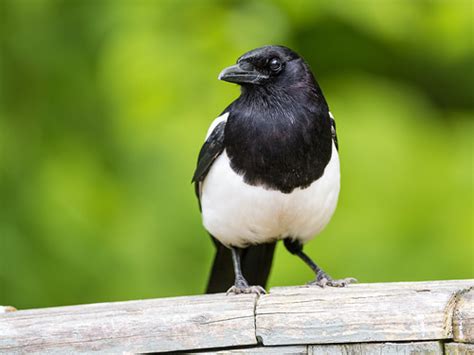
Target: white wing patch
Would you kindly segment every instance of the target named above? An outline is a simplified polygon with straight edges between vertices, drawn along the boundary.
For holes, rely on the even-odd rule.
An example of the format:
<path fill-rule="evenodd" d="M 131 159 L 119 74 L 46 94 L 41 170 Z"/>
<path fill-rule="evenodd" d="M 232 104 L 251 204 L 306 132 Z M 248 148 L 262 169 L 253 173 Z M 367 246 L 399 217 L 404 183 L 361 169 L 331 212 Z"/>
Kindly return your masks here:
<path fill-rule="evenodd" d="M 206 142 L 207 140 L 214 130 L 218 124 L 222 122 L 226 122 L 227 119 L 229 115 L 229 113 L 227 112 L 223 114 L 215 119 L 211 124 L 207 132 L 205 139 Z M 200 199 L 202 195 L 202 187 L 203 183 L 202 182 L 198 182 L 198 187 L 199 195 Z"/>
<path fill-rule="evenodd" d="M 216 118 L 211 124 L 207 132 L 207 134 L 205 140 L 207 140 L 215 128 L 219 123 L 227 121 L 229 114 L 228 112 L 227 112 L 222 115 Z"/>

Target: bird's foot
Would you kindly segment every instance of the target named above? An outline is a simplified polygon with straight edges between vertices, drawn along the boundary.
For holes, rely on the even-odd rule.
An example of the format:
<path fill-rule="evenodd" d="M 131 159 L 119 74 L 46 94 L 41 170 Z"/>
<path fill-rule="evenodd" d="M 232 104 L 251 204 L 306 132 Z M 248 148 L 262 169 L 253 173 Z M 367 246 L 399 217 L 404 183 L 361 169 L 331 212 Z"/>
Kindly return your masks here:
<path fill-rule="evenodd" d="M 342 279 L 335 279 L 337 280 L 332 279 L 329 275 L 325 274 L 322 274 L 317 276 L 315 280 L 308 283 L 309 286 L 318 286 L 322 288 L 327 287 L 325 286 L 336 287 L 344 287 L 352 283 L 358 283 L 357 279 L 350 277 Z"/>
<path fill-rule="evenodd" d="M 266 294 L 266 292 L 264 288 L 260 286 L 250 286 L 246 280 L 242 278 L 240 278 L 236 280 L 234 285 L 230 288 L 228 290 L 226 293 L 227 295 L 232 294 L 255 294 L 259 295 Z"/>
<path fill-rule="evenodd" d="M 261 295 L 266 294 L 266 292 L 264 288 L 260 286 L 255 286 L 239 287 L 235 285 L 234 284 L 226 293 L 227 295 L 232 294 L 256 294 Z"/>

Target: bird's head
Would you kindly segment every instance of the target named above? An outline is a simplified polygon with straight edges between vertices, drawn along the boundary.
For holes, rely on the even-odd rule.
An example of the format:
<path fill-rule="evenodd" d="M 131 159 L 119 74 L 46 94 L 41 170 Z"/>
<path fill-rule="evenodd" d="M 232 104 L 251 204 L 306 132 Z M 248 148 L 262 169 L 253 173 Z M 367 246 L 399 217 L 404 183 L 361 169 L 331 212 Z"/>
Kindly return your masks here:
<path fill-rule="evenodd" d="M 245 88 L 258 87 L 282 89 L 292 87 L 297 87 L 303 84 L 309 84 L 311 87 L 315 81 L 308 66 L 300 56 L 289 48 L 282 46 L 266 46 L 249 51 L 244 54 L 237 60 L 237 64 L 224 69 L 219 75 L 218 79 L 229 82 L 238 84 Z"/>

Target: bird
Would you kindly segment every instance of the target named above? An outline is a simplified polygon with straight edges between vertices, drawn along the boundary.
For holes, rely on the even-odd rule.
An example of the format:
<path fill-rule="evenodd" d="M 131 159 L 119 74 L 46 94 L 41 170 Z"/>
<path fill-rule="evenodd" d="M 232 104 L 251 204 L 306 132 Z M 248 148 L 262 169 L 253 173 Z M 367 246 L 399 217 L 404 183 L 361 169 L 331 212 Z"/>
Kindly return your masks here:
<path fill-rule="evenodd" d="M 358 280 L 353 278 L 333 279 L 303 251 L 303 246 L 323 230 L 331 218 L 336 208 L 340 187 L 340 169 L 336 125 L 322 91 L 306 61 L 288 46 L 270 45 L 251 50 L 239 57 L 235 65 L 226 68 L 220 72 L 218 79 L 239 85 L 242 93 L 211 124 L 199 154 L 196 168 L 192 179 L 204 226 L 217 248 L 207 287 L 206 293 L 226 292 L 232 294 L 250 293 L 263 294 L 270 271 L 276 243 L 281 240 L 288 251 L 303 260 L 314 272 L 316 278 L 307 285 L 343 287 Z"/>

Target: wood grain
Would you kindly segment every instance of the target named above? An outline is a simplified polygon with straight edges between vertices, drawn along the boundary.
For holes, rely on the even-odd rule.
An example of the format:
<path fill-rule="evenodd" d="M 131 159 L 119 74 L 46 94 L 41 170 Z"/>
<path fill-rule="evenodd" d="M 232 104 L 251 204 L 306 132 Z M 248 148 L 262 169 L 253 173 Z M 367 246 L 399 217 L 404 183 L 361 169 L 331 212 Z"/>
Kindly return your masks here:
<path fill-rule="evenodd" d="M 458 343 L 446 343 L 444 346 L 446 355 L 470 355 L 474 354 L 474 344 Z"/>
<path fill-rule="evenodd" d="M 462 342 L 474 343 L 474 290 L 470 289 L 469 291 L 465 292 L 459 292 L 456 304 L 456 308 L 454 312 L 453 319 L 453 337 L 455 341 Z"/>
<path fill-rule="evenodd" d="M 264 345 L 316 344 L 432 340 L 452 338 L 452 315 L 458 293 L 473 286 L 474 280 L 460 280 L 458 281 L 442 281 L 407 283 L 364 284 L 354 285 L 345 288 L 293 287 L 272 289 L 270 294 L 260 297 L 256 310 L 257 335 L 262 339 Z"/>
<path fill-rule="evenodd" d="M 275 353 L 305 354 L 412 353 L 440 354 L 440 340 L 473 341 L 473 292 L 474 280 L 445 281 L 351 285 L 346 288 L 295 287 L 273 288 L 270 294 L 259 297 L 255 295 L 207 295 L 26 310 L 0 314 L 0 353 L 41 353 L 45 354 L 64 353 L 127 353 L 197 351 L 225 354 L 252 353 L 260 354 Z M 457 345 L 447 344 L 446 350 L 454 354 L 466 352 L 473 353 L 471 344 Z M 391 343 L 411 341 L 416 343 Z"/>
<path fill-rule="evenodd" d="M 256 295 L 227 296 L 220 294 L 212 295 L 97 304 L 19 311 L 0 315 L 0 352 L 13 353 L 28 353 L 32 352 L 51 353 L 91 352 L 96 351 L 110 353 L 127 351 L 136 353 L 250 345 L 257 344 L 255 334 L 254 311 Z"/>
<path fill-rule="evenodd" d="M 230 349 L 217 351 L 207 352 L 197 352 L 202 355 L 219 354 L 248 354 L 257 355 L 276 354 L 280 354 L 303 355 L 308 354 L 308 346 L 272 346 L 268 347 L 255 347 L 236 349 Z"/>
<path fill-rule="evenodd" d="M 436 341 L 432 342 L 422 342 L 400 343 L 374 343 L 352 344 L 325 345 L 309 346 L 308 354 L 315 355 L 353 355 L 357 354 L 372 355 L 378 355 L 382 354 L 387 355 L 409 355 L 416 354 L 443 355 L 443 343 Z"/>

